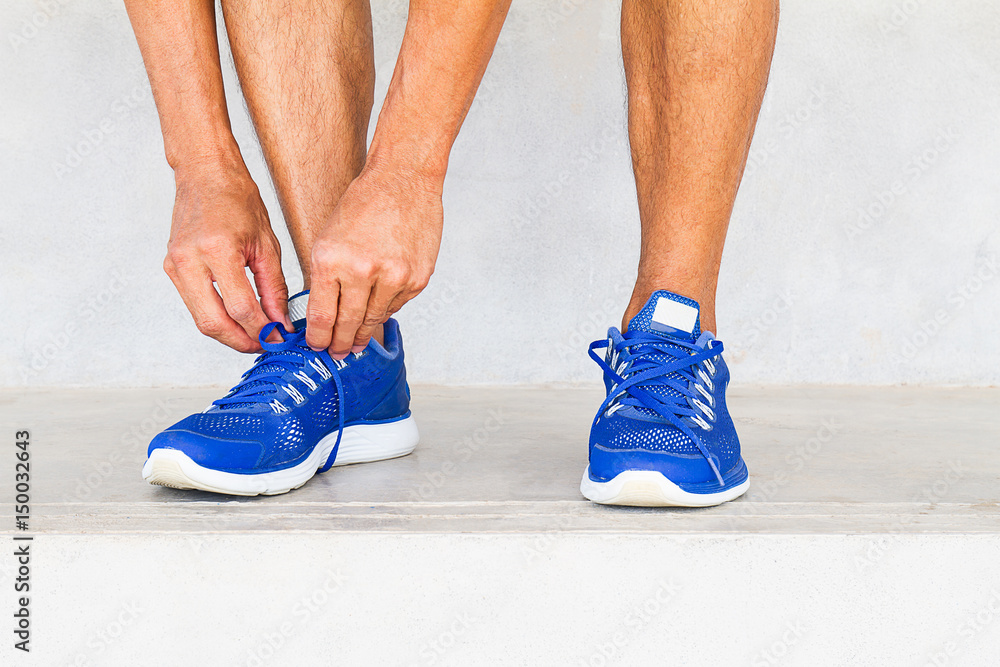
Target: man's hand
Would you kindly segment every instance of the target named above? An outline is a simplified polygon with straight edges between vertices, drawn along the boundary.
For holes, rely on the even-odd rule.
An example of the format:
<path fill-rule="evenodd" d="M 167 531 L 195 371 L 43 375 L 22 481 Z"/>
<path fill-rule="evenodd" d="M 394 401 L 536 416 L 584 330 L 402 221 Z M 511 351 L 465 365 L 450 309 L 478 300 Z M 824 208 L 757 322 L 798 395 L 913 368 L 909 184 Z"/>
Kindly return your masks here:
<path fill-rule="evenodd" d="M 425 287 L 433 271 L 440 244 L 443 221 L 441 197 L 449 154 L 486 68 L 511 0 L 411 0 L 404 38 L 362 173 L 350 184 L 311 252 L 311 280 L 306 341 L 314 349 L 327 349 L 337 359 L 366 346 L 376 328 Z"/>
<path fill-rule="evenodd" d="M 443 218 L 440 182 L 434 179 L 425 180 L 417 177 L 385 176 L 366 170 L 347 189 L 326 227 L 313 246 L 311 265 L 311 292 L 308 308 L 307 343 L 315 350 L 329 349 L 334 358 L 340 359 L 365 347 L 376 328 L 424 289 L 433 272 L 441 241 Z"/>
<path fill-rule="evenodd" d="M 175 285 L 201 332 L 241 352 L 260 351 L 258 333 L 269 321 L 279 321 L 292 328 L 286 313 L 288 292 L 281 269 L 279 244 L 271 228 L 268 216 L 257 187 L 247 173 L 219 175 L 219 169 L 190 171 L 179 168 L 176 173 L 176 196 L 170 237 L 164 269 Z M 245 272 L 247 266 L 251 268 L 260 298 L 258 302 Z"/>
<path fill-rule="evenodd" d="M 176 196 L 165 268 L 192 315 L 200 331 L 243 353 L 261 350 L 257 335 L 268 321 L 288 322 L 286 312 L 288 295 L 280 265 L 280 249 L 257 188 L 245 166 L 232 131 L 226 103 L 217 39 L 214 0 L 171 0 L 167 2 L 125 1 L 149 77 L 161 122 L 166 156 L 175 174 Z M 252 270 L 260 297 L 259 303 L 245 272 L 247 265 Z"/>

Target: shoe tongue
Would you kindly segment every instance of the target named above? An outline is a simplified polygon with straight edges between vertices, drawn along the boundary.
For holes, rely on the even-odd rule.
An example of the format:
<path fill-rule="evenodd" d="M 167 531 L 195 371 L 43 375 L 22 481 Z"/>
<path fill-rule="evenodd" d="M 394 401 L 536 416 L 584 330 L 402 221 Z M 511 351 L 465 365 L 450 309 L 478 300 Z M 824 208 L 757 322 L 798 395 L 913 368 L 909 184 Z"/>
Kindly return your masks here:
<path fill-rule="evenodd" d="M 628 331 L 650 333 L 663 338 L 666 343 L 672 347 L 680 348 L 680 345 L 670 345 L 670 341 L 699 344 L 702 334 L 700 329 L 699 308 L 697 301 L 664 290 L 659 290 L 653 293 L 643 308 L 628 324 Z M 641 387 L 646 391 L 656 394 L 683 398 L 681 392 L 671 386 L 659 382 L 655 382 Z M 675 362 L 677 358 L 652 346 L 643 354 L 647 360 L 666 364 Z M 656 412 L 645 406 L 637 406 L 630 408 L 637 413 L 656 419 L 660 419 Z M 684 376 L 675 371 L 662 378 L 682 382 L 686 381 Z"/>
<path fill-rule="evenodd" d="M 639 331 L 656 334 L 668 339 L 674 339 L 692 343 L 697 342 L 701 334 L 698 302 L 665 290 L 659 290 L 653 293 L 643 308 L 628 324 L 628 331 Z"/>
<path fill-rule="evenodd" d="M 289 316 L 296 331 L 302 330 L 306 324 L 306 320 L 309 291 L 305 290 L 291 297 L 288 302 L 288 306 Z"/>

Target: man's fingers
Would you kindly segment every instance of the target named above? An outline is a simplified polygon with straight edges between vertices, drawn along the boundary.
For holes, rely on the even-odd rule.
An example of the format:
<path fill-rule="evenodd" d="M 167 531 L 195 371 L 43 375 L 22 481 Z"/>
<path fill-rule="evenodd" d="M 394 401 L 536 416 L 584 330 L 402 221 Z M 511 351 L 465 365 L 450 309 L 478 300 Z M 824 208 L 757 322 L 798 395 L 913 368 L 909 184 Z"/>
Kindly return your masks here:
<path fill-rule="evenodd" d="M 220 292 L 225 309 L 232 319 L 240 324 L 249 337 L 256 340 L 261 330 L 269 322 L 240 262 L 216 269 L 212 267 L 214 278 Z"/>
<path fill-rule="evenodd" d="M 341 289 L 336 321 L 333 332 L 333 338 L 330 348 L 330 354 L 336 359 L 344 359 L 352 350 L 357 333 L 364 321 L 371 291 L 371 285 L 364 283 L 356 283 L 348 287 L 342 285 Z"/>
<path fill-rule="evenodd" d="M 257 338 L 251 338 L 246 332 L 228 313 L 220 296 L 213 286 L 210 275 L 206 272 L 198 277 L 182 277 L 175 271 L 167 271 L 170 276 L 194 320 L 197 327 L 200 332 L 240 352 L 253 352 L 261 350 Z"/>
<path fill-rule="evenodd" d="M 288 289 L 282 272 L 279 249 L 274 252 L 268 252 L 252 256 L 249 263 L 260 298 L 260 305 L 269 321 L 284 323 L 286 330 L 291 330 L 292 324 L 288 314 Z"/>
<path fill-rule="evenodd" d="M 333 282 L 328 284 L 317 281 L 314 274 L 314 283 L 310 291 L 307 314 L 306 342 L 311 349 L 318 351 L 324 350 L 330 347 L 333 336 L 333 330 L 337 317 L 340 289 L 339 283 Z"/>
<path fill-rule="evenodd" d="M 389 316 L 389 307 L 399 293 L 398 288 L 388 286 L 382 282 L 377 282 L 370 294 L 365 315 L 361 325 L 356 332 L 352 347 L 352 352 L 359 352 L 366 347 L 376 328 L 382 324 Z"/>

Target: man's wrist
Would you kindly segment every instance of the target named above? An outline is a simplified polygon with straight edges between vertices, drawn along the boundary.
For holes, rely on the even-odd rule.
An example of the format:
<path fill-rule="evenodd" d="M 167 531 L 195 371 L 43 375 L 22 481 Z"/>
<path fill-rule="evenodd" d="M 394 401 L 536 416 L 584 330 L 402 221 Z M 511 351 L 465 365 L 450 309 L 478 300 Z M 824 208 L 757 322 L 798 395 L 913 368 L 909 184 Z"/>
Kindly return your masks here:
<path fill-rule="evenodd" d="M 448 165 L 448 147 L 443 147 L 431 145 L 410 139 L 405 141 L 373 141 L 362 175 L 365 179 L 379 181 L 403 179 L 414 187 L 437 193 L 442 191 Z"/>
<path fill-rule="evenodd" d="M 164 132 L 164 143 L 167 162 L 174 171 L 182 171 L 203 166 L 243 165 L 242 155 L 234 136 L 228 128 L 220 128 L 216 130 L 208 130 L 186 134 L 180 141 L 173 141 L 174 132 Z"/>
<path fill-rule="evenodd" d="M 181 156 L 176 155 L 168 157 L 168 161 L 174 172 L 176 181 L 203 181 L 207 180 L 226 181 L 250 179 L 249 171 L 244 162 L 237 146 L 234 141 L 231 146 L 221 146 L 211 149 L 203 147 L 199 150 L 186 153 Z"/>

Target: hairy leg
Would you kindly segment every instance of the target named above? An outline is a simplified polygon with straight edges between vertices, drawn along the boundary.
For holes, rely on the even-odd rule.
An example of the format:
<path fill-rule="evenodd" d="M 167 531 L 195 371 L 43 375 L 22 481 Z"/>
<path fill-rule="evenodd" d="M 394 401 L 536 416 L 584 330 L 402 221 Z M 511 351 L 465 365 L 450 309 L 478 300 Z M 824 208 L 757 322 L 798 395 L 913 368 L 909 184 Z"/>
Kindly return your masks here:
<path fill-rule="evenodd" d="M 225 22 L 240 82 L 296 251 L 306 288 L 310 286 L 310 262 L 313 243 L 328 221 L 345 190 L 365 165 L 367 132 L 373 103 L 375 78 L 371 14 L 368 0 L 221 0 Z"/>
<path fill-rule="evenodd" d="M 778 12 L 778 0 L 623 0 L 621 28 L 623 56 L 628 92 L 630 144 L 642 227 L 642 241 L 637 283 L 623 321 L 623 329 L 656 289 L 666 289 L 699 301 L 703 329 L 716 333 L 715 296 L 725 236 L 766 84 L 776 35 Z"/>

